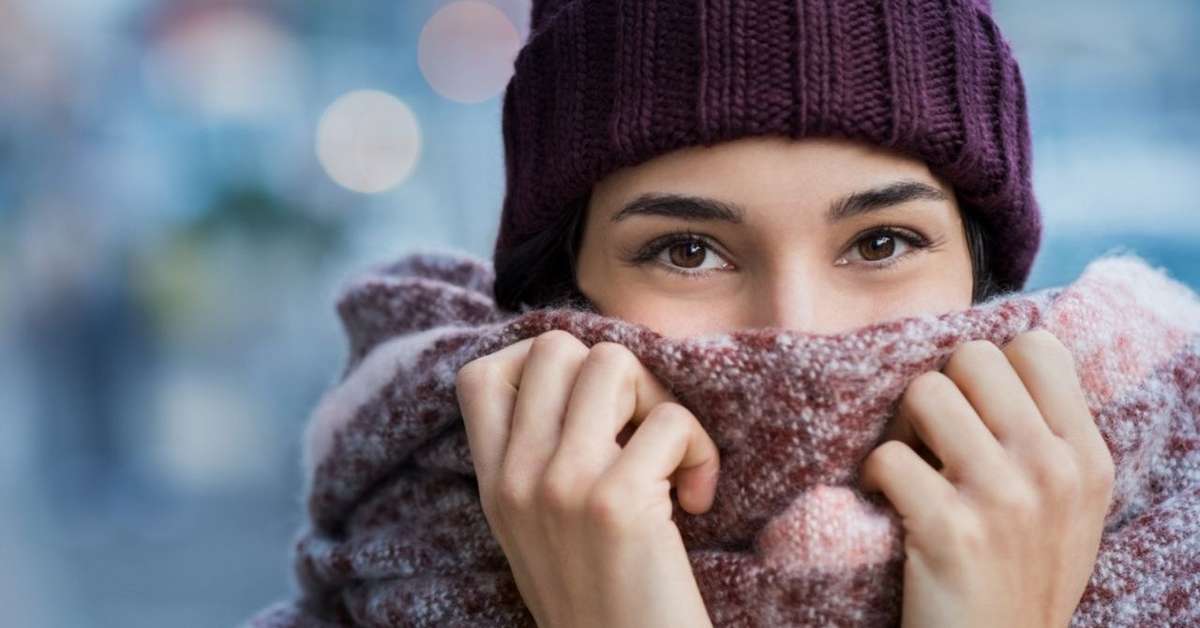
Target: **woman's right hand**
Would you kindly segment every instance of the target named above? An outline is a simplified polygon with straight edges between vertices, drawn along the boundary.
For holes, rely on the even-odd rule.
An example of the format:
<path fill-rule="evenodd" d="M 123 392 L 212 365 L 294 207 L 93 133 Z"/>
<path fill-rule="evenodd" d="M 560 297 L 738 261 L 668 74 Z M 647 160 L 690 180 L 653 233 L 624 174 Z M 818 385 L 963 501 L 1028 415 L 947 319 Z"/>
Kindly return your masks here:
<path fill-rule="evenodd" d="M 675 487 L 682 507 L 695 515 L 709 510 L 715 495 L 719 458 L 716 446 L 697 421 L 624 345 L 602 341 L 589 348 L 565 330 L 551 330 L 467 363 L 457 373 L 456 386 L 478 482 L 483 510 L 492 532 L 505 553 L 521 595 L 540 627 L 712 626 L 673 516 L 670 488 Z"/>

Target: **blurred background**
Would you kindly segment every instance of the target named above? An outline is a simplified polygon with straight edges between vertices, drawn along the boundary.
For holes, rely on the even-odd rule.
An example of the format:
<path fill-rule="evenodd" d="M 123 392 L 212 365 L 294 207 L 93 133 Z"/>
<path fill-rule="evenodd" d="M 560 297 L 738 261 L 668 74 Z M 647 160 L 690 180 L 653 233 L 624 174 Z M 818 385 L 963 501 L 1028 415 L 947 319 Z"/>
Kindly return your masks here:
<path fill-rule="evenodd" d="M 0 602 L 6 627 L 231 627 L 291 591 L 290 541 L 301 520 L 299 437 L 309 411 L 340 369 L 345 350 L 333 304 L 336 288 L 349 273 L 420 245 L 439 245 L 489 257 L 503 190 L 500 96 L 528 26 L 528 0 L 433 0 L 310 2 L 251 0 L 0 0 Z M 1045 241 L 1029 287 L 1067 283 L 1095 256 L 1116 247 L 1134 251 L 1200 289 L 1200 208 L 1194 188 L 1200 167 L 1200 3 L 1190 0 L 1131 3 L 1114 0 L 993 0 L 997 20 L 1013 44 L 1026 77 L 1035 142 L 1035 183 L 1046 221 Z"/>

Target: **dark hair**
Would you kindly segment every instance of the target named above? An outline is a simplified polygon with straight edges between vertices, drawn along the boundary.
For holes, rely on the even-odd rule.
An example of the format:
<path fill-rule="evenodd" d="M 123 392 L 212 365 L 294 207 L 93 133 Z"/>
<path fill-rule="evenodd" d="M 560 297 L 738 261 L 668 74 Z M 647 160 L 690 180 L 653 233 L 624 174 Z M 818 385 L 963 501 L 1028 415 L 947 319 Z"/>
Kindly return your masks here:
<path fill-rule="evenodd" d="M 497 305 L 506 310 L 517 312 L 540 307 L 567 307 L 596 311 L 594 305 L 579 290 L 575 281 L 577 255 L 582 239 L 589 194 L 568 205 L 558 221 L 535 236 L 507 250 L 497 252 L 494 262 L 496 274 L 494 296 Z M 1003 292 L 992 276 L 984 228 L 974 211 L 960 203 L 961 214 L 974 277 L 972 303 L 980 303 Z"/>

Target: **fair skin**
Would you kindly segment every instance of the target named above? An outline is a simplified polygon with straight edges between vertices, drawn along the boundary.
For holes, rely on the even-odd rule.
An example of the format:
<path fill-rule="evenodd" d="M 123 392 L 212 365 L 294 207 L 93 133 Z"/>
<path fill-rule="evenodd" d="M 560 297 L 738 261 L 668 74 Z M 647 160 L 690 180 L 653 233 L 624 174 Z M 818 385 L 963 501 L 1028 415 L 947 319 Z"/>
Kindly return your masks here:
<path fill-rule="evenodd" d="M 595 185 L 578 258 L 577 282 L 581 291 L 604 313 L 644 324 L 671 336 L 689 336 L 732 329 L 771 326 L 821 333 L 840 331 L 881 320 L 911 314 L 958 309 L 970 305 L 972 280 L 969 254 L 952 189 L 934 177 L 922 162 L 853 142 L 819 139 L 794 142 L 772 137 L 751 137 L 710 148 L 690 147 L 615 173 Z M 647 194 L 699 197 L 736 205 L 743 217 L 740 224 L 722 220 L 688 220 L 639 212 L 614 221 L 621 208 Z M 853 194 L 873 191 L 911 199 L 830 222 L 828 209 Z M 635 265 L 628 260 L 654 238 L 691 228 L 709 248 L 679 243 L 657 255 L 658 262 Z M 889 238 L 884 247 L 854 246 L 865 230 L 891 225 L 928 240 L 932 246 L 918 250 L 902 237 Z M 690 277 L 674 273 L 670 269 L 693 273 Z M 878 255 L 891 246 L 892 255 Z"/>
<path fill-rule="evenodd" d="M 769 326 L 821 333 L 836 333 L 881 320 L 965 308 L 971 304 L 971 266 L 958 207 L 951 189 L 917 159 L 847 140 L 756 137 L 672 152 L 607 176 L 594 187 L 578 258 L 577 283 L 599 311 L 679 337 Z M 540 626 L 711 626 L 672 514 L 671 487 L 685 510 L 698 514 L 710 509 L 719 471 L 719 450 L 695 418 L 626 348 L 613 342 L 588 346 L 562 330 L 551 330 L 470 362 L 458 372 L 457 386 L 485 514 L 507 557 L 524 600 Z M 921 375 L 908 386 L 884 441 L 862 461 L 862 488 L 883 493 L 902 516 L 905 534 L 904 626 L 1066 626 L 1091 574 L 1111 493 L 1113 462 L 1085 403 L 1070 352 L 1050 333 L 1033 330 L 1000 347 L 982 340 L 960 344 L 942 370 Z"/>

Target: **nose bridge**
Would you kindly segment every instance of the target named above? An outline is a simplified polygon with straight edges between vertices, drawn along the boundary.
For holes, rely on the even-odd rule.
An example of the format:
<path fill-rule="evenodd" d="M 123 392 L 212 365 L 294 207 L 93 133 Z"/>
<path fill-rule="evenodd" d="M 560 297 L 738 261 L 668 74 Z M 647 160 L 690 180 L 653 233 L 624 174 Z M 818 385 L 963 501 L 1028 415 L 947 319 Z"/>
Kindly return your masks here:
<path fill-rule="evenodd" d="M 766 319 L 761 325 L 806 331 L 815 328 L 818 324 L 819 287 L 817 277 L 810 269 L 806 269 L 802 259 L 797 256 L 779 265 L 769 273 L 762 288 L 762 316 Z"/>

